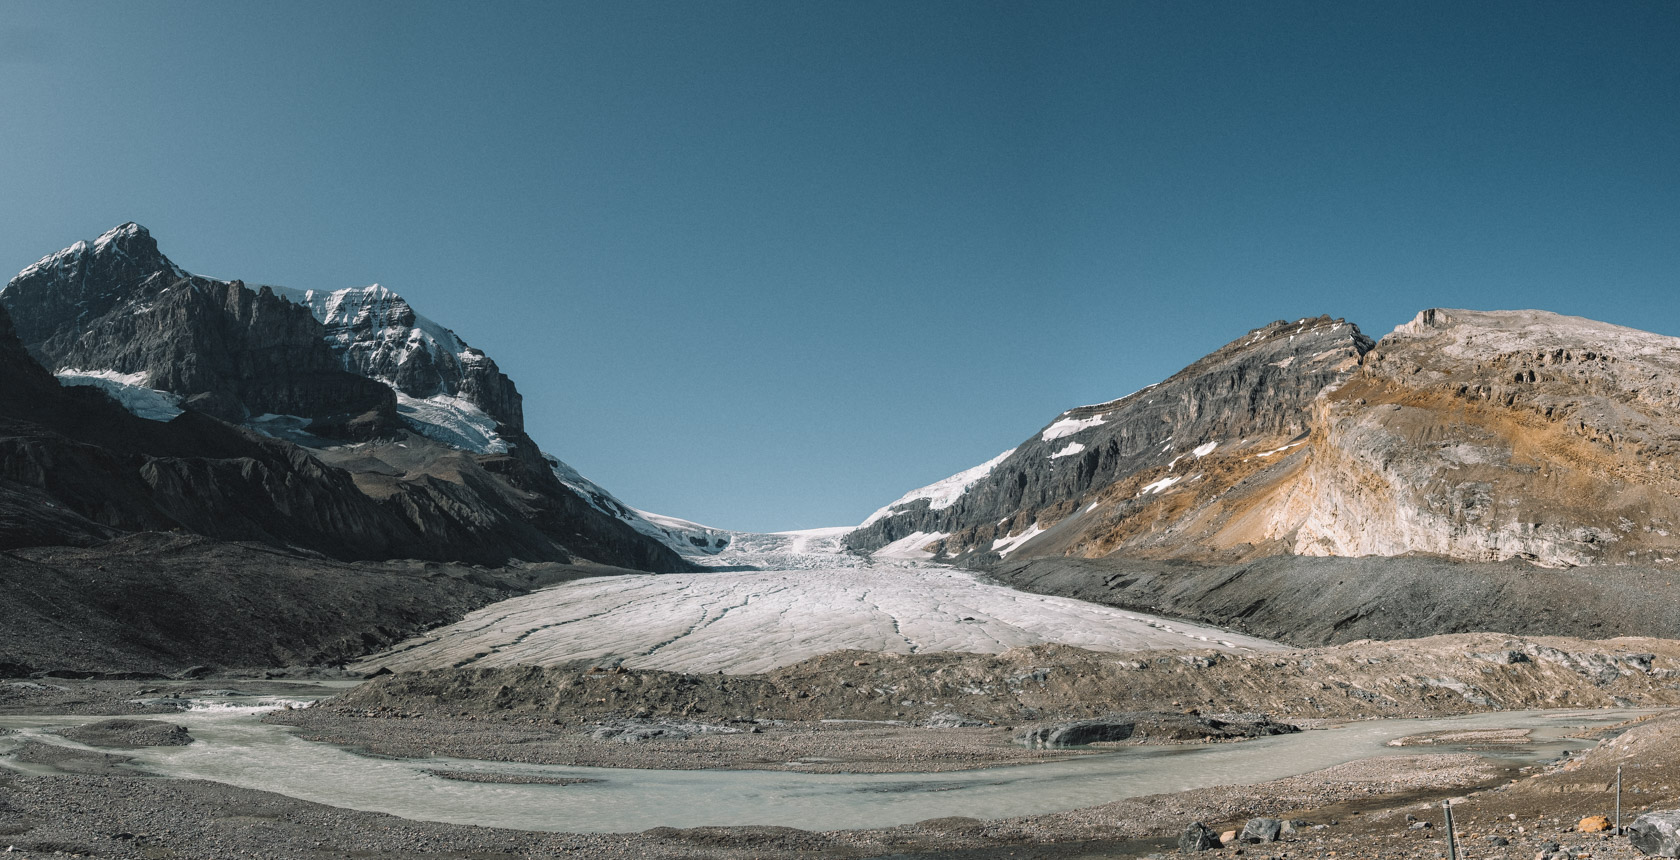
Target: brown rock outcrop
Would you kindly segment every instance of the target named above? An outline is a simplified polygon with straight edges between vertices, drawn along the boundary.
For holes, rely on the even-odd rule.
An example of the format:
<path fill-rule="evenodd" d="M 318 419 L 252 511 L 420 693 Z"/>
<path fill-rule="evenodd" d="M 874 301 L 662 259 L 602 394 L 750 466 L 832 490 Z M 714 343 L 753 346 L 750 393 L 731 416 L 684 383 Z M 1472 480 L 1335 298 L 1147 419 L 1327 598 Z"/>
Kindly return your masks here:
<path fill-rule="evenodd" d="M 854 548 L 872 549 L 916 532 L 927 536 L 923 546 L 949 557 L 1124 556 L 1236 562 L 1273 555 L 1396 556 L 1417 553 L 1475 561 L 1525 560 L 1548 567 L 1611 563 L 1667 566 L 1680 554 L 1680 339 L 1542 311 L 1487 312 L 1431 309 L 1371 346 L 1352 326 L 1325 318 L 1258 329 L 1143 393 L 1065 414 L 938 510 L 928 500 L 908 499 L 889 507 L 848 539 Z"/>

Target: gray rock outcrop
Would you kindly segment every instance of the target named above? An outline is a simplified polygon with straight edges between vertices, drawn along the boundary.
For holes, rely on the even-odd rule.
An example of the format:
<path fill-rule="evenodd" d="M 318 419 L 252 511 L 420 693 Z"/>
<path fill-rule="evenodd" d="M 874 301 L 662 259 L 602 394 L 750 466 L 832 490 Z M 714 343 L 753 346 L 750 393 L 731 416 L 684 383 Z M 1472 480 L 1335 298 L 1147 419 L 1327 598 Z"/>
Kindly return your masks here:
<path fill-rule="evenodd" d="M 1283 822 L 1275 818 L 1255 818 L 1248 820 L 1238 838 L 1238 842 L 1252 844 L 1274 842 L 1279 840 L 1282 834 Z"/>
<path fill-rule="evenodd" d="M 1343 321 L 1320 318 L 1259 328 L 1157 385 L 1113 402 L 1068 411 L 1027 442 L 993 463 L 908 495 L 876 513 L 847 539 L 851 547 L 869 551 L 903 539 L 926 551 L 978 563 L 1048 556 L 1167 558 L 1229 563 L 1287 554 L 1348 557 L 1426 554 L 1467 561 L 1525 560 L 1551 568 L 1609 563 L 1668 565 L 1680 557 L 1680 339 L 1542 311 L 1477 311 L 1429 309 L 1374 344 Z"/>
<path fill-rule="evenodd" d="M 7 284 L 0 296 L 26 349 L 50 370 L 83 369 L 141 375 L 148 387 L 177 394 L 193 409 L 234 423 L 265 413 L 293 415 L 342 427 L 376 429 L 395 425 L 395 398 L 384 384 L 347 371 L 324 339 L 324 328 L 309 312 L 266 289 L 252 290 L 239 283 L 190 276 L 160 253 L 155 241 L 143 227 L 129 222 L 90 242 L 79 242 L 23 270 Z"/>
<path fill-rule="evenodd" d="M 1060 525 L 1065 535 L 1038 537 L 1039 555 L 1078 544 L 1082 554 L 1107 552 L 1126 538 L 1114 526 L 1128 521 L 1153 522 L 1174 484 L 1193 480 L 1235 448 L 1250 456 L 1283 445 L 1307 432 L 1311 402 L 1326 388 L 1346 379 L 1373 342 L 1347 321 L 1320 317 L 1293 322 L 1279 321 L 1250 332 L 1158 384 L 1114 401 L 1070 410 L 1001 459 L 954 500 L 919 498 L 915 492 L 879 512 L 846 539 L 852 549 L 872 550 L 915 533 L 939 535 L 936 548 L 950 556 L 1010 548 L 1007 539 L 1037 527 L 1048 530 Z"/>
<path fill-rule="evenodd" d="M 382 381 L 398 392 L 420 400 L 441 395 L 464 398 L 496 420 L 510 435 L 524 432 L 522 399 L 510 379 L 480 350 L 470 347 L 452 331 L 418 314 L 402 296 L 377 284 L 368 287 L 326 291 L 278 290 L 279 294 L 309 309 L 323 325 L 325 339 L 348 371 L 362 377 Z"/>
<path fill-rule="evenodd" d="M 1203 823 L 1198 821 L 1191 824 L 1181 834 L 1178 847 L 1178 852 L 1186 854 L 1218 849 L 1222 846 L 1218 835 Z"/>
<path fill-rule="evenodd" d="M 1631 845 L 1645 855 L 1670 858 L 1680 858 L 1680 810 L 1660 810 L 1645 813 L 1637 817 L 1627 829 L 1627 835 Z"/>
<path fill-rule="evenodd" d="M 398 391 L 385 381 L 350 372 L 310 309 L 265 289 L 191 276 L 163 256 L 145 229 L 127 223 L 92 242 L 79 242 L 23 270 L 0 294 L 0 547 L 87 543 L 131 532 L 183 530 L 214 538 L 299 548 L 346 560 L 408 558 L 501 564 L 510 560 L 569 561 L 576 557 L 637 569 L 671 571 L 692 568 L 672 550 L 567 486 L 519 425 L 518 395 L 492 364 L 461 344 L 453 398 L 481 394 L 485 408 L 500 411 L 503 449 L 478 451 L 417 436 L 397 411 Z M 174 416 L 137 417 L 93 387 L 61 386 L 50 369 L 120 376 L 117 395 L 132 389 L 177 399 Z M 258 415 L 296 415 L 303 438 L 275 438 Z M 420 386 L 411 366 L 398 361 L 399 375 Z M 409 312 L 394 310 L 381 323 L 399 321 Z"/>

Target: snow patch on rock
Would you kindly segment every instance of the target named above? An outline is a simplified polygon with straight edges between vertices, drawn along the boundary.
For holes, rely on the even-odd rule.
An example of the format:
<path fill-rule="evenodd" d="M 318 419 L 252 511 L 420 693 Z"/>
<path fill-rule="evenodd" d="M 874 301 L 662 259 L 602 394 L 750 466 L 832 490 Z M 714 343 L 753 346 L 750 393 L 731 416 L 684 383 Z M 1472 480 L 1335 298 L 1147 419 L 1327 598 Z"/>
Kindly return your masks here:
<path fill-rule="evenodd" d="M 1137 497 L 1161 492 L 1179 482 L 1181 478 L 1177 476 L 1169 476 L 1156 481 L 1144 486 L 1137 495 Z"/>
<path fill-rule="evenodd" d="M 871 514 L 858 528 L 863 528 L 898 513 L 897 509 L 919 500 L 927 500 L 931 509 L 937 510 L 950 507 L 971 487 L 991 473 L 994 468 L 1017 450 L 1012 448 L 977 466 L 929 485 L 910 491 L 895 501 Z"/>
<path fill-rule="evenodd" d="M 1004 557 L 1035 537 L 1043 533 L 1043 529 L 1035 522 L 1026 530 L 1020 534 L 995 540 L 992 545 L 992 550 Z"/>
<path fill-rule="evenodd" d="M 1042 431 L 1041 440 L 1046 442 L 1076 434 L 1083 431 L 1106 423 L 1107 414 L 1101 414 L 1084 418 L 1061 418 Z"/>
<path fill-rule="evenodd" d="M 906 560 L 929 560 L 934 558 L 934 553 L 925 549 L 927 545 L 949 537 L 949 533 L 927 533 L 918 531 L 871 552 L 871 558 Z"/>
<path fill-rule="evenodd" d="M 67 386 L 82 386 L 99 388 L 137 417 L 155 421 L 168 421 L 183 413 L 180 396 L 146 386 L 148 374 L 143 372 L 126 374 L 111 370 L 86 370 L 65 367 L 54 373 L 61 384 Z"/>
<path fill-rule="evenodd" d="M 1085 450 L 1085 446 L 1081 443 L 1075 442 L 1071 442 L 1064 448 L 1050 455 L 1048 459 L 1057 459 L 1078 454 Z"/>

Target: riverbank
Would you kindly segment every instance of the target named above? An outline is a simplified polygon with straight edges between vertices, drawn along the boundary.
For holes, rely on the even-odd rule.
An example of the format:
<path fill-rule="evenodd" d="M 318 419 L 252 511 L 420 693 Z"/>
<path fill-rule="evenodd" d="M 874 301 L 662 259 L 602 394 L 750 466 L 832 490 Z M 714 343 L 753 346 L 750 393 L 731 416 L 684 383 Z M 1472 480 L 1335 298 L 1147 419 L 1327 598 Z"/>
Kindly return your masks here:
<path fill-rule="evenodd" d="M 1478 857 L 1533 857 L 1552 842 L 1600 858 L 1632 858 L 1625 839 L 1571 830 L 1580 817 L 1611 813 L 1613 798 L 1603 790 L 1619 762 L 1629 768 L 1627 818 L 1640 809 L 1680 807 L 1680 747 L 1680 716 L 1665 715 L 1596 734 L 1623 735 L 1550 765 L 1522 768 L 1497 760 L 1521 733 L 1499 730 L 1500 715 L 1490 713 L 1459 739 L 1492 743 L 1491 759 L 1460 752 L 1418 755 L 1414 747 L 1253 785 L 1226 785 L 1126 799 L 1055 813 L 1004 818 L 941 817 L 895 827 L 819 832 L 782 826 L 658 827 L 635 834 L 544 833 L 418 821 L 336 807 L 212 781 L 139 777 L 121 749 L 85 751 L 29 744 L 25 773 L 0 769 L 0 845 L 25 858 L 63 854 L 125 858 L 320 857 L 396 857 L 575 856 L 611 858 L 818 858 L 822 860 L 887 857 L 933 860 L 1071 860 L 1088 857 L 1141 857 L 1169 851 L 1186 824 L 1201 820 L 1217 831 L 1239 829 L 1249 817 L 1277 817 L 1301 822 L 1290 842 L 1243 847 L 1244 858 L 1336 857 L 1433 858 L 1445 855 L 1438 802 L 1454 797 L 1461 840 Z M 859 759 L 932 753 L 915 768 L 930 772 L 963 762 L 961 738 L 972 738 L 978 759 L 1004 748 L 1026 761 L 1089 755 L 1082 751 L 1035 751 L 1007 744 L 1014 727 L 932 728 L 850 723 L 820 724 L 675 740 L 656 759 L 701 761 L 713 752 L 794 761 L 838 749 Z M 270 682 L 200 684 L 36 679 L 12 684 L 8 707 L 15 713 L 51 703 L 76 706 L 81 714 L 114 713 L 136 701 L 236 690 L 279 698 L 331 692 L 331 686 Z M 451 724 L 391 713 L 376 718 L 336 716 L 330 707 L 276 713 L 273 722 L 308 716 L 383 735 L 387 754 L 427 754 L 395 745 L 442 741 L 450 734 L 473 759 L 496 759 L 495 750 L 540 749 L 515 719 Z M 622 768 L 658 740 L 628 743 L 588 739 Z M 543 787 L 562 792 L 589 787 L 581 780 L 554 780 Z M 1447 737 L 1420 722 L 1416 739 Z M 813 760 L 811 766 L 861 771 Z M 1235 856 L 1234 846 L 1213 856 Z"/>
<path fill-rule="evenodd" d="M 1654 769 L 1628 781 L 1628 818 L 1641 808 L 1680 802 L 1667 787 L 1680 784 L 1669 763 L 1680 759 L 1680 719 L 1667 715 L 1634 724 L 1626 734 L 1555 764 L 1522 770 L 1463 753 L 1380 756 L 1251 786 L 1211 788 L 1141 797 L 1055 814 L 988 821 L 946 817 L 898 827 L 822 832 L 782 827 L 657 828 L 634 834 L 543 833 L 417 821 L 314 804 L 284 796 L 196 780 L 166 780 L 124 774 L 29 776 L 0 769 L 0 846 L 26 858 L 73 855 L 121 858 L 364 858 L 374 860 L 420 857 L 464 860 L 498 856 L 742 860 L 854 860 L 889 857 L 905 860 L 1078 860 L 1085 858 L 1138 858 L 1172 853 L 1179 832 L 1191 821 L 1203 821 L 1216 831 L 1237 830 L 1252 816 L 1296 821 L 1296 834 L 1279 843 L 1227 847 L 1206 856 L 1258 858 L 1335 857 L 1433 860 L 1446 854 L 1439 802 L 1453 797 L 1463 857 L 1532 858 L 1552 843 L 1601 860 L 1630 860 L 1637 855 L 1623 838 L 1573 830 L 1580 817 L 1608 811 L 1609 796 L 1592 783 L 1630 753 Z"/>
<path fill-rule="evenodd" d="M 1361 829 L 1357 809 L 1373 810 L 1503 781 L 1505 771 L 1470 755 L 1391 756 L 1342 765 L 1317 773 L 1240 788 L 1225 787 L 1139 798 L 1067 813 L 992 821 L 946 817 L 898 827 L 816 833 L 785 827 L 656 828 L 637 834 L 541 833 L 416 821 L 319 805 L 274 794 L 201 781 L 105 775 L 30 776 L 0 771 L 0 843 L 28 857 L 64 854 L 126 858 L 325 857 L 400 858 L 478 858 L 491 855 L 734 860 L 804 857 L 831 860 L 887 856 L 989 858 L 1006 856 L 1052 858 L 1141 856 L 1167 849 L 1185 821 L 1237 822 L 1251 815 L 1291 813 L 1345 815 L 1350 834 Z"/>

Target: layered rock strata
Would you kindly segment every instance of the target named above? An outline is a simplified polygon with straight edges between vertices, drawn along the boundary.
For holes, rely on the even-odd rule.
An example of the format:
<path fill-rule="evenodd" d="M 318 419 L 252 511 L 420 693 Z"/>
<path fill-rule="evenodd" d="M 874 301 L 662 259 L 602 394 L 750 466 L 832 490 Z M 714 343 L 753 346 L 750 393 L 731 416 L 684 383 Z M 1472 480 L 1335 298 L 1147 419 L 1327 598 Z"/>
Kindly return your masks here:
<path fill-rule="evenodd" d="M 1289 459 L 1308 430 L 1312 402 L 1327 388 L 1346 380 L 1373 342 L 1345 319 L 1317 318 L 1278 322 L 1253 330 L 1162 382 L 1117 400 L 1067 411 L 1015 449 L 981 468 L 909 494 L 875 514 L 846 540 L 853 549 L 873 550 L 907 538 L 922 537 L 922 546 L 947 556 L 992 553 L 1007 556 L 1033 540 L 1033 552 L 1105 553 L 1123 544 L 1167 547 L 1184 542 L 1181 529 L 1164 528 L 1187 513 L 1179 503 L 1186 488 L 1196 495 L 1213 494 L 1252 473 Z M 1045 537 L 1064 523 L 1077 524 Z"/>
<path fill-rule="evenodd" d="M 991 560 L 1053 555 L 1179 558 L 1230 563 L 1272 555 L 1397 556 L 1416 553 L 1474 561 L 1525 560 L 1548 567 L 1613 563 L 1673 565 L 1680 553 L 1680 339 L 1542 311 L 1486 312 L 1430 309 L 1373 345 L 1351 326 L 1324 318 L 1258 329 L 1160 384 L 1116 402 L 1067 412 L 1022 446 L 984 469 L 912 494 L 877 513 L 847 539 L 852 547 L 871 551 L 905 540 L 926 553 Z"/>

